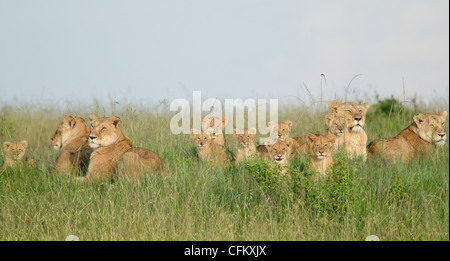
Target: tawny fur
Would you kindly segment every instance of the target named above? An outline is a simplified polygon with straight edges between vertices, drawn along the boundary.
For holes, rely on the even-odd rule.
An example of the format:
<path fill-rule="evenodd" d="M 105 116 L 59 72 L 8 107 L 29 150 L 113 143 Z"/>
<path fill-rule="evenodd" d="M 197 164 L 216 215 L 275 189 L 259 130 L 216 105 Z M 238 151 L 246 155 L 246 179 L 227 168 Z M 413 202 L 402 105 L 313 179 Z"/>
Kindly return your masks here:
<path fill-rule="evenodd" d="M 238 147 L 236 151 L 235 163 L 237 166 L 240 162 L 245 161 L 249 159 L 256 154 L 257 154 L 257 150 L 254 142 L 254 138 L 256 134 L 256 129 L 254 128 L 241 130 L 236 129 L 235 128 L 233 136 L 237 139 L 238 143 Z M 244 133 L 239 133 L 239 132 L 243 132 Z"/>
<path fill-rule="evenodd" d="M 229 151 L 226 147 L 218 144 L 213 141 L 211 137 L 211 130 L 203 131 L 199 131 L 192 129 L 191 132 L 191 137 L 194 141 L 196 145 L 197 151 L 199 157 L 202 161 L 211 163 L 216 162 L 225 165 L 234 160 Z M 201 132 L 197 134 L 197 132 Z"/>
<path fill-rule="evenodd" d="M 365 102 L 362 106 L 352 102 L 341 103 L 337 101 L 332 101 L 329 105 L 330 110 L 334 116 L 343 117 L 345 125 L 345 130 L 342 138 L 343 140 L 343 146 L 348 155 L 352 158 L 357 157 L 362 157 L 363 161 L 366 161 L 367 157 L 367 152 L 366 148 L 367 144 L 367 136 L 364 130 L 365 118 L 366 112 L 370 104 L 366 103 Z"/>
<path fill-rule="evenodd" d="M 33 158 L 28 158 L 24 156 L 27 148 L 28 144 L 26 140 L 23 140 L 19 142 L 4 142 L 4 149 L 6 153 L 5 161 L 4 163 L 4 167 L 14 167 L 23 164 L 34 167 L 38 166 L 37 165 L 36 160 Z"/>
<path fill-rule="evenodd" d="M 120 129 L 121 119 L 115 116 L 99 118 L 91 113 L 90 118 L 91 128 L 89 142 L 90 146 L 95 150 L 92 152 L 86 180 L 98 180 L 106 178 L 127 178 L 133 180 L 147 173 L 151 173 L 158 170 L 165 172 L 165 167 L 161 158 L 155 153 L 143 148 L 133 148 L 131 141 L 124 136 Z"/>
<path fill-rule="evenodd" d="M 52 143 L 55 149 L 60 151 L 60 152 L 54 166 L 55 171 L 57 174 L 68 173 L 72 174 L 77 171 L 85 172 L 89 164 L 89 160 L 92 150 L 89 146 L 88 141 L 89 133 L 89 129 L 83 118 L 76 116 L 66 116 L 61 124 L 59 124 L 55 132 L 51 137 Z"/>
<path fill-rule="evenodd" d="M 316 180 L 320 178 L 326 178 L 326 172 L 333 162 L 332 152 L 333 152 L 336 141 L 336 136 L 333 134 L 329 134 L 325 136 L 320 135 L 318 136 L 314 134 L 309 134 L 308 138 L 310 141 L 310 150 L 312 154 L 311 161 L 310 169 L 315 171 L 318 173 L 314 177 Z"/>
<path fill-rule="evenodd" d="M 396 163 L 400 161 L 404 163 L 414 158 L 418 159 L 425 154 L 429 153 L 436 145 L 440 146 L 444 145 L 447 139 L 447 136 L 445 132 L 445 123 L 447 115 L 447 111 L 443 111 L 439 114 L 419 114 L 415 116 L 413 123 L 403 130 L 396 136 L 392 138 L 373 140 L 368 146 L 368 151 L 370 156 L 378 156 L 388 162 Z"/>
<path fill-rule="evenodd" d="M 293 143 L 293 139 L 291 138 L 287 138 L 283 140 L 279 139 L 273 144 L 271 145 L 265 145 L 267 150 L 267 153 L 262 155 L 263 158 L 268 159 L 269 159 L 272 165 L 279 165 L 283 167 L 282 174 L 286 174 L 288 170 L 287 167 L 289 163 L 289 160 Z"/>

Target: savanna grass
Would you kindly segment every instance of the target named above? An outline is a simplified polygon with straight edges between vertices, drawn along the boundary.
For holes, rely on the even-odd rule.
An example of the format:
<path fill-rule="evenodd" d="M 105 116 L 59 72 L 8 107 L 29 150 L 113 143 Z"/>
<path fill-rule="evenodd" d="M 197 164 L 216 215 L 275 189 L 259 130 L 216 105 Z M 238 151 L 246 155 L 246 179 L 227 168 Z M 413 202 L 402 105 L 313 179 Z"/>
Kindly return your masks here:
<path fill-rule="evenodd" d="M 152 108 L 127 105 L 119 107 L 115 104 L 106 107 L 96 103 L 88 107 L 70 106 L 62 109 L 44 105 L 4 106 L 0 110 L 0 141 L 27 139 L 29 144 L 26 155 L 39 159 L 38 168 L 23 167 L 0 169 L 0 240 L 63 240 L 69 235 L 76 235 L 82 240 L 363 240 L 369 235 L 376 235 L 382 240 L 449 240 L 449 152 L 447 145 L 421 160 L 403 164 L 387 165 L 378 159 L 370 159 L 365 163 L 358 159 L 352 161 L 343 155 L 336 157 L 333 174 L 324 182 L 313 182 L 308 167 L 309 157 L 290 160 L 292 177 L 286 180 L 275 177 L 276 173 L 264 168 L 263 162 L 257 160 L 246 164 L 225 167 L 203 163 L 197 157 L 194 144 L 188 135 L 174 135 L 170 132 L 169 123 L 172 116 L 166 108 Z M 69 176 L 54 176 L 52 166 L 57 156 L 51 145 L 50 136 L 65 115 L 77 115 L 86 119 L 89 113 L 105 116 L 118 115 L 122 120 L 121 129 L 134 145 L 156 151 L 165 162 L 169 176 L 151 175 L 133 183 L 124 180 L 82 183 Z M 415 110 L 403 110 L 396 114 L 381 114 L 369 109 L 365 128 L 370 141 L 382 137 L 392 137 L 411 123 Z M 280 109 L 279 120 L 293 120 L 292 137 L 324 130 L 324 111 L 311 111 L 292 108 L 288 110 Z M 232 135 L 225 135 L 233 153 L 237 144 Z M 425 112 L 438 110 L 425 107 L 420 110 Z M 2 165 L 4 156 L 0 160 Z"/>

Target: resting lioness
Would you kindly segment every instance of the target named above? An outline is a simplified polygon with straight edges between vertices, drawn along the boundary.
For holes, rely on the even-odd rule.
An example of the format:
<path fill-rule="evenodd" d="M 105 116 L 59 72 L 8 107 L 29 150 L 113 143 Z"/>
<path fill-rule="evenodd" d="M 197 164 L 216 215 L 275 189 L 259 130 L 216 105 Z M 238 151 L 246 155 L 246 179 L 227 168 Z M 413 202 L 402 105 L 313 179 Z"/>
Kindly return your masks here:
<path fill-rule="evenodd" d="M 132 142 L 124 136 L 120 129 L 121 119 L 115 116 L 99 118 L 92 113 L 89 117 L 91 125 L 91 129 L 89 137 L 89 146 L 95 150 L 92 153 L 86 179 L 99 179 L 108 178 L 127 177 L 133 180 L 141 174 L 143 174 L 143 170 L 149 170 L 153 172 L 160 169 L 164 174 L 165 170 L 164 164 L 159 156 L 155 153 L 143 148 L 133 148 Z M 120 174 L 118 171 L 118 163 L 125 169 Z"/>
<path fill-rule="evenodd" d="M 60 174 L 65 172 L 72 173 L 76 171 L 86 171 L 89 164 L 89 160 L 92 150 L 88 145 L 89 130 L 83 118 L 76 116 L 66 116 L 61 124 L 60 123 L 51 138 L 54 149 L 60 152 L 54 167 L 57 174 Z"/>
<path fill-rule="evenodd" d="M 26 140 L 23 140 L 19 142 L 4 142 L 4 149 L 6 153 L 6 156 L 4 166 L 7 167 L 12 167 L 17 166 L 21 164 L 26 164 L 29 166 L 36 167 L 37 165 L 36 161 L 34 158 L 30 158 L 24 157 L 28 144 Z"/>
<path fill-rule="evenodd" d="M 395 163 L 399 161 L 399 160 L 404 163 L 413 158 L 418 158 L 432 149 L 434 145 L 441 146 L 445 144 L 447 137 L 445 130 L 445 123 L 447 115 L 447 111 L 443 110 L 440 114 L 431 114 L 433 113 L 423 114 L 419 113 L 413 117 L 413 123 L 393 138 L 379 139 L 371 142 L 368 146 L 369 155 L 381 157 L 383 160 Z"/>

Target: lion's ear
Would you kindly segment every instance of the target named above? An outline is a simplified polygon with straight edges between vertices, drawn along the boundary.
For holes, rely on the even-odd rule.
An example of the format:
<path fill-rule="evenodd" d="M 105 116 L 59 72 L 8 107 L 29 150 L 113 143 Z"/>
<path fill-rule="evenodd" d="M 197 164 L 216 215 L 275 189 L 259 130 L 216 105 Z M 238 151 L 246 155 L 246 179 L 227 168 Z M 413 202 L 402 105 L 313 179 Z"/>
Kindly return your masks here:
<path fill-rule="evenodd" d="M 90 123 L 91 123 L 97 120 L 99 118 L 94 114 L 93 113 L 89 115 L 89 117 Z"/>
<path fill-rule="evenodd" d="M 226 125 L 228 121 L 227 117 L 223 116 L 225 117 L 222 117 L 222 127 L 223 129 Z"/>
<path fill-rule="evenodd" d="M 285 124 L 289 126 L 289 129 L 293 128 L 292 127 L 292 121 L 288 121 L 290 120 L 286 121 L 285 120 Z"/>
<path fill-rule="evenodd" d="M 443 110 L 440 114 L 441 117 L 445 120 L 447 116 L 447 111 Z"/>
<path fill-rule="evenodd" d="M 4 142 L 4 144 L 3 145 L 5 150 L 8 151 L 9 149 L 12 145 L 12 143 L 10 142 Z"/>
<path fill-rule="evenodd" d="M 331 121 L 334 119 L 334 116 L 330 114 L 327 114 L 325 117 L 325 122 L 327 126 L 330 126 Z"/>
<path fill-rule="evenodd" d="M 64 119 L 64 124 L 72 128 L 74 127 L 76 122 L 74 117 L 72 116 L 66 116 Z"/>
<path fill-rule="evenodd" d="M 24 147 L 22 148 L 27 148 L 28 144 L 26 140 L 23 140 L 19 143 Z"/>
<path fill-rule="evenodd" d="M 308 134 L 307 137 L 310 142 L 314 142 L 319 138 L 314 134 Z"/>
<path fill-rule="evenodd" d="M 112 123 L 116 128 L 120 127 L 121 121 L 121 119 L 120 118 L 116 116 L 112 116 L 110 119 Z"/>
<path fill-rule="evenodd" d="M 233 129 L 233 136 L 237 138 L 238 137 L 237 130 L 239 129 Z"/>
<path fill-rule="evenodd" d="M 369 107 L 369 103 L 367 102 L 361 105 L 367 112 L 367 110 Z"/>
<path fill-rule="evenodd" d="M 328 141 L 330 141 L 333 145 L 336 141 L 336 136 L 333 134 L 329 134 L 327 137 Z"/>
<path fill-rule="evenodd" d="M 335 100 L 335 101 L 330 102 L 329 104 L 329 108 L 331 112 L 335 115 L 337 115 L 338 108 L 341 107 L 341 103 Z"/>
<path fill-rule="evenodd" d="M 419 127 L 423 124 L 422 123 L 425 119 L 424 120 L 424 115 L 422 113 L 418 113 L 420 114 L 414 116 L 413 119 L 417 126 Z"/>

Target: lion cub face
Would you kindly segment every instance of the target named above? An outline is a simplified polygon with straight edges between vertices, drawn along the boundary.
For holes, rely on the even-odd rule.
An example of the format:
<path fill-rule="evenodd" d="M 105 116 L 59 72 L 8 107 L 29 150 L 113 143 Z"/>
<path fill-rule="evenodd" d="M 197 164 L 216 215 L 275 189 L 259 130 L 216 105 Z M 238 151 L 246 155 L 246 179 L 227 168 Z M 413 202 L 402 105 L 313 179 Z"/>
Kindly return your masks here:
<path fill-rule="evenodd" d="M 307 136 L 310 141 L 310 148 L 314 158 L 321 160 L 325 158 L 326 157 L 331 156 L 336 140 L 336 136 L 334 134 L 330 134 L 326 136 L 317 136 L 314 134 L 310 134 Z"/>
<path fill-rule="evenodd" d="M 254 138 L 256 134 L 256 129 L 254 128 L 249 128 L 251 129 L 247 129 L 241 130 L 235 129 L 233 133 L 233 136 L 237 139 L 239 146 L 246 147 L 247 147 L 252 144 L 254 144 Z"/>
<path fill-rule="evenodd" d="M 275 136 L 279 139 L 283 140 L 288 138 L 292 126 L 292 122 L 290 121 L 286 121 L 278 124 L 272 121 L 270 121 L 267 125 L 269 128 L 270 132 L 272 135 L 276 133 L 277 136 Z"/>
<path fill-rule="evenodd" d="M 267 149 L 269 156 L 270 159 L 279 164 L 283 164 L 287 163 L 288 158 L 292 147 L 293 142 L 292 138 L 288 138 L 284 140 L 279 139 L 272 145 L 265 145 Z"/>
<path fill-rule="evenodd" d="M 93 114 L 89 116 L 91 127 L 89 138 L 89 146 L 94 149 L 102 146 L 104 147 L 109 146 L 115 143 L 121 135 L 120 127 L 121 121 L 119 117 L 113 116 L 109 118 L 107 117 L 99 118 Z"/>
<path fill-rule="evenodd" d="M 436 145 L 440 146 L 444 145 L 447 139 L 447 136 L 445 132 L 445 122 L 447 115 L 447 111 L 443 111 L 439 114 L 433 114 L 429 113 L 425 114 L 418 113 L 420 114 L 414 116 L 414 121 L 417 126 L 418 130 L 418 135 L 423 139 L 431 143 L 435 143 Z"/>
<path fill-rule="evenodd" d="M 18 161 L 23 159 L 27 146 L 28 145 L 26 140 L 24 140 L 20 142 L 4 142 L 4 148 L 6 152 L 7 156 L 7 158 L 11 159 L 15 161 Z"/>
<path fill-rule="evenodd" d="M 209 146 L 212 140 L 211 133 L 214 131 L 210 128 L 209 128 L 205 131 L 199 131 L 195 129 L 191 129 L 191 137 L 194 141 L 196 145 L 199 150 L 202 150 Z"/>
<path fill-rule="evenodd" d="M 325 116 L 325 120 L 330 132 L 338 137 L 341 137 L 344 133 L 345 126 L 345 122 L 344 117 L 340 116 L 336 116 L 328 114 L 328 115 Z"/>

